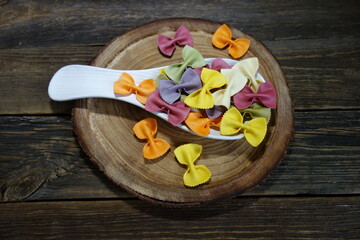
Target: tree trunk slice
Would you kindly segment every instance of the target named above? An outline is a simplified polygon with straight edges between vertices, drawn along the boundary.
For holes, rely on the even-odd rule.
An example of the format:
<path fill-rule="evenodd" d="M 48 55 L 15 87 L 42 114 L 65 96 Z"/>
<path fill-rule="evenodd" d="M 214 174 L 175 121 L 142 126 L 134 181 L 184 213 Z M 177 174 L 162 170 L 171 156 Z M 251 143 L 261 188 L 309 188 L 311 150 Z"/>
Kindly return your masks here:
<path fill-rule="evenodd" d="M 73 119 L 74 129 L 84 150 L 105 175 L 117 184 L 140 198 L 155 203 L 172 206 L 195 205 L 238 195 L 245 191 L 253 188 L 266 178 L 284 155 L 292 135 L 294 117 L 292 104 L 286 80 L 278 63 L 272 54 L 260 42 L 236 29 L 231 27 L 234 38 L 247 38 L 251 40 L 250 49 L 242 59 L 255 56 L 259 59 L 259 72 L 267 80 L 272 82 L 277 90 L 278 98 L 277 108 L 273 110 L 266 137 L 262 144 L 255 148 L 248 144 L 245 139 L 230 141 L 213 140 L 193 135 L 182 130 L 174 127 L 165 121 L 137 107 L 127 103 L 113 100 L 97 98 L 78 100 L 73 110 Z M 161 54 L 157 46 L 157 37 L 159 33 L 172 37 L 179 26 L 183 24 L 190 30 L 194 40 L 194 47 L 201 52 L 204 57 L 221 57 L 230 58 L 227 49 L 216 49 L 211 43 L 212 35 L 221 24 L 202 20 L 186 19 L 170 19 L 150 23 L 132 30 L 116 38 L 105 47 L 90 64 L 96 66 L 117 69 L 143 69 L 168 65 L 181 61 L 181 53 L 182 47 L 177 46 L 174 55 L 170 58 Z M 173 153 L 174 148 L 184 143 L 197 143 L 203 145 L 203 153 L 195 164 L 203 164 L 213 173 L 209 182 L 194 188 L 184 186 L 182 177 L 186 170 L 185 166 L 178 163 Z M 135 138 L 132 128 L 136 123 L 147 117 L 155 117 L 158 122 L 158 132 L 156 136 L 169 142 L 171 146 L 170 150 L 165 156 L 151 161 L 142 157 L 142 150 L 145 143 Z"/>

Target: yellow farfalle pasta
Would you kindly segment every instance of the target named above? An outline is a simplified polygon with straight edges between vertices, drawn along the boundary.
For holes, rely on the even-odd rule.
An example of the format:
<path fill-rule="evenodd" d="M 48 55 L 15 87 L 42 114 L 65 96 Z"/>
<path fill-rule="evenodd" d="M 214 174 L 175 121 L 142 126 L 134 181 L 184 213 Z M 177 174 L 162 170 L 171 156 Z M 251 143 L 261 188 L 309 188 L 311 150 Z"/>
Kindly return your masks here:
<path fill-rule="evenodd" d="M 211 178 L 211 173 L 208 168 L 203 165 L 195 165 L 194 163 L 198 158 L 201 154 L 202 150 L 202 146 L 198 144 L 188 143 L 190 144 L 185 144 L 178 147 L 173 151 L 178 161 L 182 164 L 186 165 L 187 169 L 183 177 L 184 184 L 190 187 L 194 187 L 207 182 Z"/>
<path fill-rule="evenodd" d="M 218 71 L 206 68 L 203 68 L 202 72 L 201 73 L 201 79 L 203 83 L 203 87 L 187 96 L 184 101 L 187 105 L 193 108 L 206 109 L 212 108 L 214 105 L 214 98 L 210 91 L 210 90 L 224 86 L 227 82 L 226 78 L 219 72 Z"/>
<path fill-rule="evenodd" d="M 239 111 L 239 110 L 232 106 L 223 116 L 220 126 L 220 133 L 223 135 L 230 135 L 235 134 L 241 131 L 244 133 L 245 138 L 251 145 L 255 147 L 259 145 L 263 140 L 266 134 L 267 130 L 267 123 L 265 118 L 259 118 L 253 119 L 246 123 L 243 122 L 243 117 Z"/>

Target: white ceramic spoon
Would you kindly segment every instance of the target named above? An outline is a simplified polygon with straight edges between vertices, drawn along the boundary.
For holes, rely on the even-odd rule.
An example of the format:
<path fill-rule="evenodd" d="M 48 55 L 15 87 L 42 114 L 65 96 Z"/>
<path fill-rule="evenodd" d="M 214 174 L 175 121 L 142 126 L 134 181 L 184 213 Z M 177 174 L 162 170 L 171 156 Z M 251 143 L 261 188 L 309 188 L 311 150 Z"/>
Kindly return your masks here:
<path fill-rule="evenodd" d="M 144 109 L 144 105 L 136 100 L 135 94 L 132 94 L 124 96 L 117 96 L 114 94 L 113 87 L 114 82 L 118 80 L 121 74 L 125 72 L 131 75 L 137 85 L 143 80 L 151 78 L 155 79 L 161 68 L 165 68 L 167 66 L 141 70 L 116 70 L 104 68 L 82 65 L 68 65 L 58 70 L 51 79 L 48 90 L 48 93 L 51 99 L 57 101 L 64 101 L 87 98 L 108 98 L 127 102 Z M 234 140 L 243 138 L 243 134 L 228 136 L 221 135 L 219 131 L 211 129 L 207 138 L 222 140 Z M 165 120 L 168 121 L 167 113 L 159 112 L 154 112 L 152 113 Z M 185 125 L 181 124 L 177 126 L 182 129 L 197 135 L 197 134 L 189 129 Z M 230 59 L 222 59 L 230 65 L 233 65 L 239 61 Z M 216 58 L 208 58 L 204 61 L 209 64 Z M 259 73 L 258 78 L 263 81 L 263 79 Z"/>

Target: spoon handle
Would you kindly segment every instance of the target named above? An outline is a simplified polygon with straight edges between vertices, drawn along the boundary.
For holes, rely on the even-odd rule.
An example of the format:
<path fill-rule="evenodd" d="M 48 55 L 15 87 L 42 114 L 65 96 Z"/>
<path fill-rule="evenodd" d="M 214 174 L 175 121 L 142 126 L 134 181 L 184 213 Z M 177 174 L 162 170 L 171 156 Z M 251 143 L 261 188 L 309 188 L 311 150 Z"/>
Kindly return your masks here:
<path fill-rule="evenodd" d="M 56 101 L 65 101 L 86 98 L 95 98 L 93 97 L 119 99 L 114 96 L 113 85 L 115 81 L 117 81 L 123 72 L 127 72 L 134 78 L 135 84 L 139 84 L 142 81 L 149 78 L 155 78 L 162 67 L 142 70 L 116 70 L 97 67 L 82 65 L 68 65 L 58 70 L 51 79 L 48 90 L 49 97 Z"/>

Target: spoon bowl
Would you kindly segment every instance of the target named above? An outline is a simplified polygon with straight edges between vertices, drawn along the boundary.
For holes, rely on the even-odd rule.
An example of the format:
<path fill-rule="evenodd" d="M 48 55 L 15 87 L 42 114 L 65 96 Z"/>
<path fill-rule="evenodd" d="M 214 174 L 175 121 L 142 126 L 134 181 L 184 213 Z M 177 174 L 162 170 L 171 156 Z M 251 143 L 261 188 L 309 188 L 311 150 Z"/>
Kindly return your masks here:
<path fill-rule="evenodd" d="M 159 73 L 161 69 L 167 66 L 148 69 L 138 70 L 118 70 L 82 65 L 67 65 L 58 70 L 51 79 L 48 89 L 48 93 L 51 99 L 55 101 L 65 101 L 88 98 L 107 98 L 127 102 L 145 110 L 145 106 L 140 103 L 136 98 L 134 94 L 124 95 L 118 95 L 114 93 L 113 86 L 114 82 L 125 72 L 131 75 L 134 79 L 136 85 L 137 85 L 144 80 L 150 78 L 155 79 Z M 204 137 L 212 139 L 223 140 L 235 140 L 243 138 L 243 134 L 228 136 L 221 135 L 219 130 L 211 129 L 209 135 Z M 160 112 L 151 112 L 161 118 L 168 121 L 168 117 L 166 113 Z M 194 134 L 198 135 L 183 124 L 179 124 L 177 127 Z M 236 60 L 223 58 L 224 61 L 230 65 L 233 65 L 238 62 Z M 210 64 L 216 58 L 208 58 L 204 59 L 207 64 Z M 259 73 L 258 73 L 258 79 L 265 81 Z"/>

